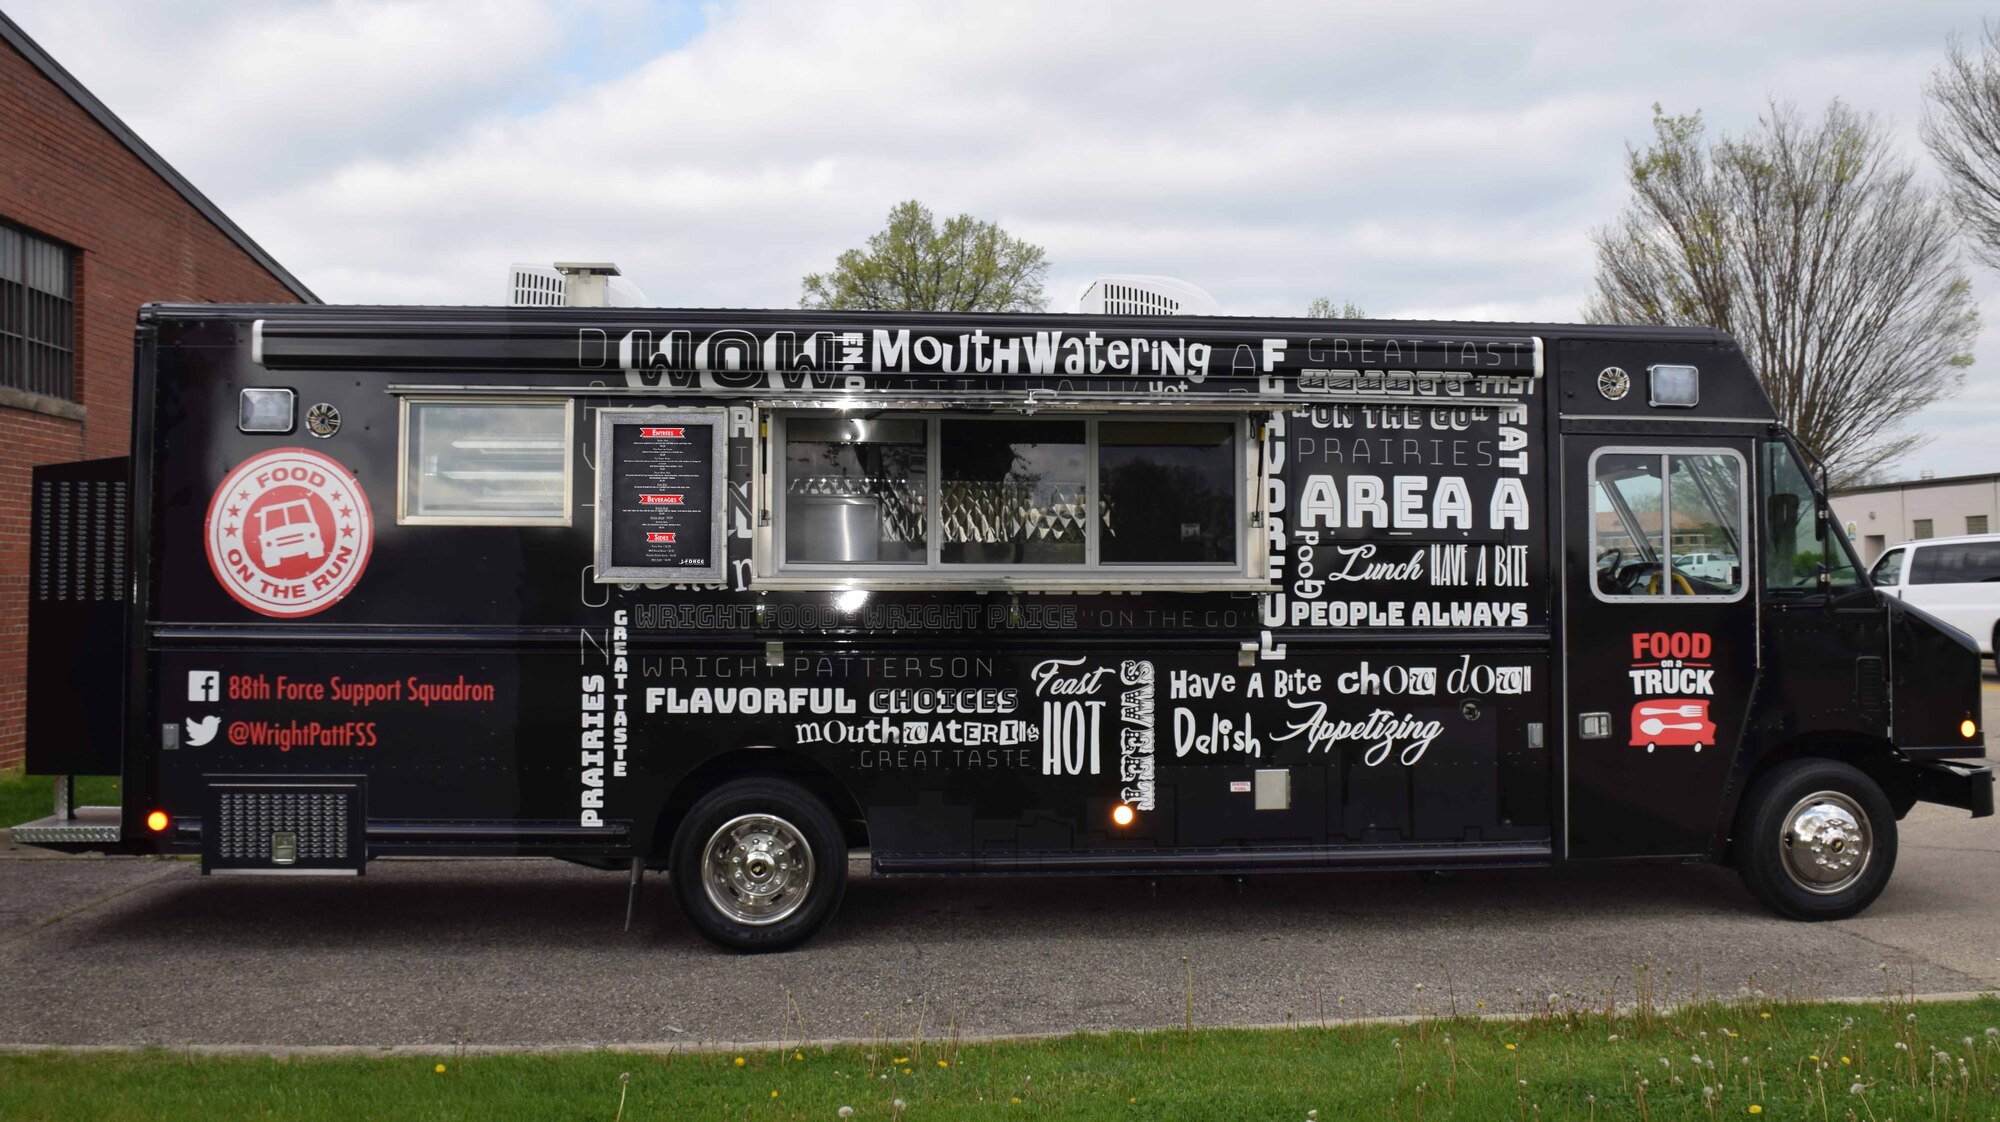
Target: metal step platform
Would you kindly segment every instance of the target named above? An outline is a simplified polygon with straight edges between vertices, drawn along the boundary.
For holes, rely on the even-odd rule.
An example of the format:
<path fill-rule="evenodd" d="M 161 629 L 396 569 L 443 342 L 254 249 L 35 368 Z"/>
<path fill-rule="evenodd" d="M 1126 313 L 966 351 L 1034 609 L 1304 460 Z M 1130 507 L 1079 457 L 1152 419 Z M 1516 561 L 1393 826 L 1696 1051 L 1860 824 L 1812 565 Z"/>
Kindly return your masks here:
<path fill-rule="evenodd" d="M 113 806 L 86 806 L 75 808 L 70 815 L 54 815 L 15 826 L 11 830 L 12 841 L 24 845 L 116 845 L 121 839 L 121 808 Z"/>

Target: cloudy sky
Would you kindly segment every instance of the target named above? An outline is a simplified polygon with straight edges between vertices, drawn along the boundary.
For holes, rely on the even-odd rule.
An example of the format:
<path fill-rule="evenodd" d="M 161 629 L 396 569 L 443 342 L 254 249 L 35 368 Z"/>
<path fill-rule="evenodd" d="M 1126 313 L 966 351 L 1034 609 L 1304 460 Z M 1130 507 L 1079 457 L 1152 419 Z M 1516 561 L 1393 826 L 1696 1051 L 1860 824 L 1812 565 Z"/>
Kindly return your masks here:
<path fill-rule="evenodd" d="M 1044 4 L 786 0 L 714 4 L 597 0 L 442 3 L 4 0 L 6 12 L 322 298 L 344 302 L 498 303 L 509 261 L 616 260 L 656 304 L 679 306 L 795 306 L 801 277 L 865 238 L 901 198 L 991 219 L 1048 249 L 1055 308 L 1097 271 L 1169 273 L 1201 284 L 1236 314 L 1296 314 L 1317 294 L 1356 301 L 1374 316 L 1574 320 L 1591 282 L 1590 233 L 1621 210 L 1624 145 L 1647 141 L 1653 102 L 1732 131 L 1750 125 L 1773 96 L 1815 111 L 1836 96 L 1885 119 L 1929 176 L 1917 134 L 1924 82 L 1952 34 L 1976 35 L 1981 5 L 1937 2 L 1386 4 L 1062 0 Z M 1921 419 L 1936 440 L 1901 465 L 1906 474 L 2000 471 L 2000 273 L 1972 268 L 1986 326 L 1965 395 Z"/>

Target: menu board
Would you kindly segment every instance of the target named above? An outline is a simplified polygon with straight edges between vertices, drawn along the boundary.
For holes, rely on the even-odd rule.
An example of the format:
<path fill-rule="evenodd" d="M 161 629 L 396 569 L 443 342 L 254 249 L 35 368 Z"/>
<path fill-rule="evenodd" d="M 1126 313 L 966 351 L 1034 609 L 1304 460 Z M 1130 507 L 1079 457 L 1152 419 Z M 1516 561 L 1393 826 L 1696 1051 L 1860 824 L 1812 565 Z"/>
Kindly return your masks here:
<path fill-rule="evenodd" d="M 607 409 L 599 412 L 597 448 L 600 456 L 596 513 L 596 574 L 599 581 L 713 581 L 725 577 L 725 412 L 719 409 Z"/>

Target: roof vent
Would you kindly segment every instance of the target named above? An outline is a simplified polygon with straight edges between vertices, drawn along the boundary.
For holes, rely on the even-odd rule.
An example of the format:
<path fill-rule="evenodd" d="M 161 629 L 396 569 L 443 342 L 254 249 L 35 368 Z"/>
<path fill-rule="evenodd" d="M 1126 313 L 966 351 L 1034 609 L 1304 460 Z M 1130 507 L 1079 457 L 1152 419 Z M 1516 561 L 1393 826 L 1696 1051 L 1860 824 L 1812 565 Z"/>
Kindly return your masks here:
<path fill-rule="evenodd" d="M 1087 283 L 1079 293 L 1076 311 L 1081 314 L 1134 315 L 1220 315 L 1219 305 L 1208 292 L 1188 282 L 1169 277 L 1149 275 L 1110 274 L 1100 276 Z"/>
<path fill-rule="evenodd" d="M 516 263 L 509 268 L 507 305 L 517 307 L 644 307 L 651 305 L 639 288 L 621 275 L 619 268 L 613 263 L 557 262 L 551 265 Z"/>

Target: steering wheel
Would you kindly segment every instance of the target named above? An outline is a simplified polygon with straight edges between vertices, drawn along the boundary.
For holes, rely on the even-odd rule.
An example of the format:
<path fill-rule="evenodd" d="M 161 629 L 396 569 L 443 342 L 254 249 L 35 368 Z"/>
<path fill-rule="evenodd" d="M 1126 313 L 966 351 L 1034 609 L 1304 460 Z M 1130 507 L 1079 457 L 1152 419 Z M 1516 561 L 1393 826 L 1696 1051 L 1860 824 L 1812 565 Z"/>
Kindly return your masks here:
<path fill-rule="evenodd" d="M 1683 595 L 1693 595 L 1694 591 L 1685 575 L 1677 571 L 1672 574 L 1675 588 Z M 1659 571 L 1655 570 L 1648 578 L 1647 595 L 1659 595 L 1661 584 Z"/>
<path fill-rule="evenodd" d="M 1608 569 L 1615 572 L 1622 561 L 1622 550 L 1617 547 L 1608 547 L 1598 555 L 1596 562 L 1598 569 Z"/>

